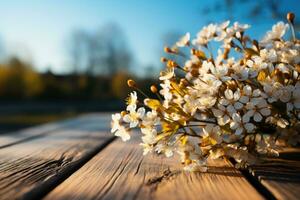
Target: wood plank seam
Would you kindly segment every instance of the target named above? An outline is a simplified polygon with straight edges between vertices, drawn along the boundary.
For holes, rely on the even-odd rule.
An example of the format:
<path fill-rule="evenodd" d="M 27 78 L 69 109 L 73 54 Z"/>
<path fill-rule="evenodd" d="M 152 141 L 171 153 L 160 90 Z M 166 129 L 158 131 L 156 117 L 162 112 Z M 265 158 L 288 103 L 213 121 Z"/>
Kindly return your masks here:
<path fill-rule="evenodd" d="M 259 180 L 254 176 L 250 173 L 248 169 L 243 169 L 245 170 L 240 170 L 243 175 L 250 184 L 263 196 L 267 199 L 272 200 L 276 200 L 277 198 L 273 195 L 271 191 L 270 191 L 262 184 L 261 184 L 260 180 Z"/>
<path fill-rule="evenodd" d="M 46 200 L 57 199 L 129 199 L 226 199 L 230 200 L 235 199 L 265 199 L 243 176 L 238 170 L 234 169 L 230 162 L 216 162 L 208 173 L 188 173 L 183 171 L 175 158 L 165 159 L 164 157 L 152 155 L 143 156 L 138 144 L 139 140 L 134 136 L 132 140 L 125 144 L 119 140 L 114 141 L 83 166 L 75 173 L 58 186 L 45 197 Z"/>
<path fill-rule="evenodd" d="M 67 119 L 63 120 L 59 122 L 53 122 L 47 123 L 43 125 L 40 125 L 32 127 L 22 130 L 14 132 L 8 133 L 7 134 L 13 135 L 17 135 L 25 131 L 26 132 L 35 131 L 41 127 L 46 127 L 46 130 L 42 130 L 41 132 L 36 133 L 36 135 L 30 135 L 26 136 L 25 134 L 24 138 L 19 139 L 13 142 L 10 142 L 6 144 L 0 144 L 0 149 L 6 148 L 11 146 L 19 144 L 25 142 L 44 137 L 54 132 L 63 128 L 72 126 L 75 127 L 78 123 L 77 121 L 83 120 L 93 114 L 84 114 L 86 115 L 81 115 L 75 118 Z M 51 127 L 51 126 L 55 126 L 56 127 Z M 107 130 L 107 129 L 108 128 L 104 129 Z M 57 124 L 56 126 L 54 125 Z"/>
<path fill-rule="evenodd" d="M 25 142 L 30 140 L 37 139 L 41 137 L 43 137 L 62 128 L 66 127 L 70 125 L 69 123 L 70 123 L 75 119 L 68 119 L 63 121 L 59 123 L 62 124 L 52 129 L 40 132 L 39 134 L 31 136 L 28 136 L 24 138 L 18 140 L 14 142 L 9 143 L 4 145 L 0 145 L 0 149 L 6 148 L 11 146 Z M 27 131 L 33 129 L 41 127 L 39 126 L 35 126 L 27 129 L 24 129 Z M 10 133 L 8 134 L 17 134 L 22 131 L 19 131 Z M 45 124 L 45 126 L 53 124 L 54 123 L 48 123 L 50 124 Z M 79 120 L 79 117 L 78 118 Z"/>
<path fill-rule="evenodd" d="M 60 171 L 54 176 L 45 181 L 42 185 L 36 187 L 30 191 L 24 194 L 25 195 L 21 198 L 25 200 L 37 199 L 41 199 L 54 189 L 56 187 L 70 176 L 79 169 L 96 155 L 109 144 L 114 141 L 117 137 L 112 137 L 102 144 L 97 147 L 92 151 L 84 157 L 71 163 L 69 163 L 69 166 Z"/>

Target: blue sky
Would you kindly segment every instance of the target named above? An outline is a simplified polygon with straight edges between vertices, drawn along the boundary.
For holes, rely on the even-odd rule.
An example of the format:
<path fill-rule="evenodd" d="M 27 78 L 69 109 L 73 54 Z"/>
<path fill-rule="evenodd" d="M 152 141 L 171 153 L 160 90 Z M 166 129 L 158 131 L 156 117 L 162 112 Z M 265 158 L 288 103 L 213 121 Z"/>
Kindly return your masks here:
<path fill-rule="evenodd" d="M 135 57 L 137 65 L 143 66 L 155 64 L 159 61 L 159 50 L 163 45 L 162 36 L 169 31 L 187 32 L 188 31 L 194 34 L 204 25 L 210 21 L 220 22 L 226 19 L 224 14 L 204 15 L 201 11 L 205 6 L 216 0 L 205 1 L 195 0 L 153 0 L 149 1 L 143 0 L 80 0 L 43 0 L 45 1 L 33 0 L 20 1 L 14 0 L 0 1 L 0 36 L 5 45 L 6 53 L 11 54 L 15 53 L 32 61 L 38 71 L 46 71 L 50 65 L 53 72 L 62 73 L 68 72 L 68 66 L 66 41 L 68 36 L 72 30 L 80 28 L 88 30 L 95 30 L 105 24 L 112 22 L 119 24 L 127 37 L 129 46 Z M 253 23 L 258 27 L 255 32 L 260 38 L 263 31 L 265 31 L 272 26 L 273 20 L 265 21 L 252 21 L 242 16 L 240 21 Z M 296 14 L 300 17 L 299 6 L 295 6 L 297 0 L 288 0 L 284 9 L 295 10 Z M 236 18 L 243 14 L 243 10 L 235 10 Z"/>

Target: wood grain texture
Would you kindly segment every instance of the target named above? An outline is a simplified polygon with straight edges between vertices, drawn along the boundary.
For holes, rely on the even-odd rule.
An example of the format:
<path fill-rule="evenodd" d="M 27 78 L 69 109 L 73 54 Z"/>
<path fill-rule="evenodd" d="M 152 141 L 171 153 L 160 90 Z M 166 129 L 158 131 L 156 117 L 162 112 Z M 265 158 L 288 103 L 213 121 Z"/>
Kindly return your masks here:
<path fill-rule="evenodd" d="M 93 114 L 85 114 L 80 116 L 76 118 L 64 120 L 57 122 L 53 122 L 49 123 L 24 129 L 19 131 L 6 133 L 0 135 L 0 149 L 20 143 L 24 141 L 25 141 L 37 138 L 63 128 L 63 127 L 67 127 L 74 126 L 93 121 L 97 120 L 101 120 L 99 122 L 99 126 L 107 129 L 107 125 L 109 122 L 110 118 L 110 114 L 105 113 L 99 114 L 100 113 L 97 113 Z"/>
<path fill-rule="evenodd" d="M 257 165 L 249 167 L 250 173 L 258 179 L 261 183 L 264 186 L 271 192 L 276 199 L 296 200 L 300 198 L 300 149 L 293 149 L 285 149 L 280 152 L 280 157 L 275 159 L 268 159 L 262 164 Z"/>
<path fill-rule="evenodd" d="M 104 120 L 101 121 L 101 117 L 91 116 L 84 118 L 87 120 L 75 120 L 75 124 L 71 121 L 68 126 L 61 127 L 50 134 L 0 149 L 0 199 L 36 199 L 45 193 L 69 175 L 94 155 L 107 143 L 112 140 L 112 136 L 106 131 L 100 131 L 105 125 L 105 130 L 108 130 L 108 123 Z"/>
<path fill-rule="evenodd" d="M 131 142 L 127 143 L 117 140 L 110 144 L 87 163 L 45 197 L 46 200 L 59 199 L 63 200 L 68 199 L 167 199 L 231 199 L 264 199 L 230 163 L 222 161 L 218 161 L 214 162 L 207 173 L 189 173 L 181 170 L 181 166 L 175 158 L 169 159 L 152 155 L 147 156 L 143 156 L 138 140 L 135 137 Z"/>

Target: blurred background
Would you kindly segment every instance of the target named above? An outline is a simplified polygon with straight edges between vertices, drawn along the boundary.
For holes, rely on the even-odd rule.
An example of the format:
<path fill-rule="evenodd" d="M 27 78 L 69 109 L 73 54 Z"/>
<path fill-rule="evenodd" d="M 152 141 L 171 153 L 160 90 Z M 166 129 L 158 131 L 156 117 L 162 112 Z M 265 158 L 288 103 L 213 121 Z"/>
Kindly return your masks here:
<path fill-rule="evenodd" d="M 175 0 L 108 0 L 63 0 L 46 0 L 42 1 L 34 0 L 8 0 L 0 2 L 0 133 L 11 131 L 38 124 L 70 117 L 87 112 L 106 112 L 119 110 L 124 108 L 123 99 L 129 91 L 125 82 L 129 77 L 137 80 L 139 87 L 146 91 L 152 83 L 156 83 L 157 76 L 163 66 L 160 62 L 160 57 L 165 55 L 163 51 L 164 46 L 174 44 L 180 36 L 188 31 L 194 37 L 202 26 L 212 22 L 217 23 L 227 20 L 249 23 L 252 27 L 248 33 L 258 39 L 262 38 L 265 31 L 269 30 L 276 21 L 285 19 L 286 13 L 292 10 L 296 15 L 296 29 L 299 35 L 300 23 L 300 0 Z"/>

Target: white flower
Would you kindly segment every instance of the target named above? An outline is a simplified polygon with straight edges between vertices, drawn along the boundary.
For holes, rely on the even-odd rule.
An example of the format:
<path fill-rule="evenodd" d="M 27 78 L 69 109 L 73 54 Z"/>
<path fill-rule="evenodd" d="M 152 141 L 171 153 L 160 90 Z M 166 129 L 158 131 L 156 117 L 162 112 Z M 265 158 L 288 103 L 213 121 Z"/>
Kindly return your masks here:
<path fill-rule="evenodd" d="M 276 39 L 281 39 L 284 35 L 286 31 L 288 28 L 288 24 L 286 24 L 282 22 L 278 22 L 277 24 L 273 25 L 272 30 L 267 32 L 265 36 L 262 41 L 262 42 L 266 43 Z"/>
<path fill-rule="evenodd" d="M 154 148 L 153 145 L 151 145 L 144 143 L 140 143 L 140 144 L 143 148 L 143 154 L 144 156 L 153 151 Z"/>
<path fill-rule="evenodd" d="M 145 113 L 145 108 L 142 107 L 140 108 L 136 111 L 134 110 L 130 110 L 130 112 L 123 117 L 123 121 L 130 124 L 130 128 L 134 128 L 135 127 L 139 124 L 139 120 L 142 119 Z"/>
<path fill-rule="evenodd" d="M 163 143 L 158 143 L 155 149 L 155 151 L 158 153 L 164 153 L 166 157 L 172 157 L 173 155 L 173 149 L 169 146 L 168 145 Z"/>
<path fill-rule="evenodd" d="M 277 84 L 272 81 L 268 81 L 270 82 L 264 82 L 263 85 L 264 92 L 266 93 L 268 100 L 268 102 L 272 103 L 278 100 L 277 96 L 276 98 L 274 94 L 276 91 L 276 87 L 274 87 L 274 84 Z"/>
<path fill-rule="evenodd" d="M 162 71 L 160 74 L 160 75 L 159 79 L 162 80 L 167 80 L 171 79 L 174 75 L 174 68 L 167 68 L 166 71 Z"/>
<path fill-rule="evenodd" d="M 214 67 L 213 63 L 206 61 L 204 61 L 201 67 L 200 69 L 199 67 L 199 71 L 198 69 L 200 75 L 203 76 L 209 73 L 209 70 L 213 67 Z"/>
<path fill-rule="evenodd" d="M 219 102 L 224 106 L 226 106 L 227 111 L 231 114 L 229 115 L 231 115 L 236 112 L 236 110 L 242 109 L 243 105 L 239 100 L 241 96 L 240 89 L 236 89 L 236 91 L 234 92 L 230 89 L 226 89 L 224 93 L 224 97 L 226 98 L 221 98 Z"/>
<path fill-rule="evenodd" d="M 246 84 L 243 88 L 243 94 L 240 99 L 239 101 L 245 104 L 249 102 L 251 98 L 254 98 L 254 100 L 258 98 L 259 97 L 267 98 L 266 97 L 266 95 L 258 89 L 255 89 L 253 92 L 251 86 L 247 85 Z"/>
<path fill-rule="evenodd" d="M 214 140 L 215 140 L 216 143 L 219 144 L 222 142 L 221 131 L 220 127 L 217 125 L 210 124 L 206 125 L 203 129 L 203 135 L 204 137 L 208 137 L 208 136 Z"/>
<path fill-rule="evenodd" d="M 280 154 L 277 151 L 278 148 L 276 146 L 276 139 L 273 137 L 269 135 L 266 135 L 258 139 L 259 141 L 257 142 L 256 147 L 258 153 L 263 154 L 270 153 L 277 156 Z"/>
<path fill-rule="evenodd" d="M 276 65 L 276 69 L 280 70 L 281 72 L 289 74 L 293 67 L 290 67 L 290 66 L 286 64 L 281 63 Z"/>
<path fill-rule="evenodd" d="M 212 108 L 212 111 L 215 117 L 217 117 L 218 123 L 218 124 L 222 126 L 225 125 L 230 122 L 230 118 L 231 114 L 229 114 L 229 113 L 223 105 L 219 104 L 218 105 L 218 109 Z"/>
<path fill-rule="evenodd" d="M 209 25 L 204 27 L 197 35 L 197 37 L 193 42 L 196 46 L 197 44 L 200 45 L 205 45 L 203 46 L 208 45 L 206 44 L 216 36 L 217 26 L 216 24 L 209 24 Z"/>
<path fill-rule="evenodd" d="M 291 111 L 296 108 L 296 109 L 300 109 L 300 82 L 297 82 L 292 92 L 292 96 L 290 102 L 287 103 L 287 111 Z"/>
<path fill-rule="evenodd" d="M 182 38 L 179 38 L 181 39 L 177 42 L 176 43 L 177 46 L 179 47 L 183 47 L 188 45 L 190 40 L 190 33 L 186 33 Z"/>
<path fill-rule="evenodd" d="M 247 60 L 246 65 L 250 67 L 250 71 L 251 77 L 256 77 L 260 71 L 267 68 L 268 66 L 268 64 L 264 62 L 263 61 L 261 57 L 257 56 L 252 56 L 252 60 Z"/>
<path fill-rule="evenodd" d="M 196 93 L 194 89 L 189 95 L 185 95 L 184 98 L 185 102 L 183 106 L 183 108 L 184 112 L 189 113 L 191 113 L 191 115 L 194 115 L 198 107 L 199 104 L 198 97 L 197 91 Z"/>
<path fill-rule="evenodd" d="M 202 89 L 203 90 L 207 90 L 211 91 L 212 94 L 215 93 L 222 84 L 222 82 L 215 76 L 211 74 L 204 74 L 202 78 L 202 82 L 198 82 L 198 83 Z"/>
<path fill-rule="evenodd" d="M 157 131 L 156 129 L 151 127 L 146 127 L 148 128 L 141 128 L 141 132 L 145 135 L 142 136 L 142 140 L 144 144 L 153 144 L 158 141 L 156 141 Z"/>
<path fill-rule="evenodd" d="M 261 98 L 252 98 L 246 105 L 247 112 L 243 117 L 243 119 L 245 119 L 248 121 L 253 116 L 254 121 L 259 122 L 261 122 L 263 118 L 263 116 L 267 117 L 268 116 L 271 114 L 271 111 L 269 107 L 270 107 L 265 99 Z"/>
<path fill-rule="evenodd" d="M 120 126 L 121 114 L 117 113 L 112 115 L 111 129 L 111 133 L 113 133 L 120 128 Z"/>
<path fill-rule="evenodd" d="M 241 65 L 237 62 L 238 63 L 235 63 L 232 67 L 234 71 L 232 75 L 232 78 L 239 81 L 243 81 L 247 79 L 248 79 L 249 75 L 249 68 L 245 67 L 246 66 Z"/>
<path fill-rule="evenodd" d="M 234 113 L 232 116 L 232 120 L 230 124 L 230 128 L 233 130 L 235 130 L 235 134 L 238 135 L 240 135 L 244 132 L 244 128 L 245 129 L 247 133 L 251 133 L 255 128 L 255 126 L 246 119 L 243 118 L 243 121 L 241 117 L 238 113 Z"/>
<path fill-rule="evenodd" d="M 224 82 L 225 81 L 231 80 L 231 77 L 226 75 L 228 74 L 228 67 L 225 65 L 216 65 L 218 66 L 211 65 L 210 68 L 211 72 L 215 77 Z"/>
<path fill-rule="evenodd" d="M 229 23 L 229 21 L 227 21 L 220 25 L 219 24 L 217 36 L 215 39 L 217 41 L 223 41 L 223 47 L 225 48 L 229 48 L 231 47 L 230 44 L 234 37 L 241 38 L 242 32 L 243 32 L 250 27 L 249 25 L 245 24 L 240 24 L 237 22 L 234 23 L 232 27 L 228 27 Z"/>
<path fill-rule="evenodd" d="M 218 34 L 216 38 L 214 39 L 217 41 L 221 41 L 228 37 L 228 36 L 228 32 L 226 30 L 227 28 L 230 23 L 230 21 L 226 21 L 224 22 L 218 26 Z M 232 35 L 229 36 L 230 38 Z"/>
<path fill-rule="evenodd" d="M 281 127 L 282 128 L 286 128 L 287 125 L 288 127 L 289 123 L 286 119 L 281 118 L 277 120 L 277 126 Z"/>
<path fill-rule="evenodd" d="M 215 105 L 216 101 L 217 98 L 212 96 L 200 96 L 202 97 L 197 100 L 199 100 L 199 104 L 197 108 L 200 110 L 205 110 L 210 108 Z"/>
<path fill-rule="evenodd" d="M 259 51 L 260 55 L 260 56 L 263 60 L 271 62 L 277 62 L 278 58 L 277 53 L 274 49 L 263 49 Z"/>
<path fill-rule="evenodd" d="M 128 97 L 126 111 L 112 115 L 111 132 L 125 141 L 130 139 L 129 131 L 137 126 L 141 131 L 142 146 L 144 155 L 150 152 L 156 152 L 161 153 L 168 157 L 172 156 L 175 152 L 179 154 L 185 170 L 192 171 L 207 171 L 207 159 L 232 158 L 241 166 L 248 164 L 253 164 L 258 153 L 279 154 L 276 150 L 277 138 L 288 144 L 299 142 L 300 96 L 299 66 L 300 62 L 300 44 L 294 39 L 286 40 L 284 36 L 288 26 L 282 22 L 278 23 L 267 33 L 262 42 L 257 42 L 243 34 L 250 25 L 235 23 L 231 26 L 228 21 L 221 24 L 211 24 L 203 28 L 190 46 L 190 34 L 186 33 L 171 49 L 177 52 L 171 56 L 179 55 L 184 57 L 187 52 L 180 52 L 178 47 L 190 47 L 190 58 L 186 61 L 180 60 L 180 66 L 184 63 L 183 68 L 176 66 L 182 71 L 175 70 L 175 64 L 168 62 L 166 70 L 161 72 L 160 77 L 161 88 L 157 99 L 145 99 L 144 103 L 151 110 L 146 113 L 145 108 L 137 108 L 138 101 L 136 92 L 132 92 Z M 209 42 L 221 42 L 217 56 L 210 50 Z"/>
<path fill-rule="evenodd" d="M 277 99 L 281 99 L 279 100 L 285 103 L 289 102 L 291 98 L 292 94 L 292 92 L 294 89 L 295 88 L 291 85 L 289 85 L 285 86 L 278 82 L 275 82 L 273 86 L 274 87 L 273 96 Z"/>
<path fill-rule="evenodd" d="M 162 84 L 159 85 L 163 88 L 160 90 L 160 94 L 164 97 L 164 101 L 163 103 L 164 107 L 168 108 L 169 106 L 169 102 L 172 100 L 173 96 L 170 90 L 171 88 L 171 84 L 169 80 L 165 80 Z"/>
<path fill-rule="evenodd" d="M 128 131 L 125 127 L 121 126 L 117 129 L 119 130 L 116 130 L 115 135 L 116 136 L 120 137 L 123 141 L 126 141 L 130 139 L 130 135 Z"/>
<path fill-rule="evenodd" d="M 241 24 L 237 22 L 234 22 L 234 23 L 233 27 L 236 32 L 243 32 L 247 29 L 250 28 L 250 25 L 246 24 Z"/>
<path fill-rule="evenodd" d="M 148 127 L 152 127 L 159 124 L 160 120 L 161 119 L 157 116 L 157 112 L 154 110 L 150 111 L 148 111 L 142 120 L 142 122 L 143 126 Z"/>
<path fill-rule="evenodd" d="M 137 102 L 137 95 L 136 91 L 132 91 L 134 92 L 130 93 L 129 98 L 128 96 L 127 101 L 128 105 L 126 109 L 127 111 L 134 110 L 136 109 L 137 105 L 136 106 Z"/>
<path fill-rule="evenodd" d="M 241 38 L 241 33 L 243 32 L 251 26 L 247 24 L 240 24 L 237 22 L 235 22 L 233 26 L 234 32 L 235 30 L 235 35 L 237 38 Z"/>

